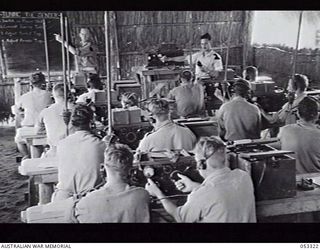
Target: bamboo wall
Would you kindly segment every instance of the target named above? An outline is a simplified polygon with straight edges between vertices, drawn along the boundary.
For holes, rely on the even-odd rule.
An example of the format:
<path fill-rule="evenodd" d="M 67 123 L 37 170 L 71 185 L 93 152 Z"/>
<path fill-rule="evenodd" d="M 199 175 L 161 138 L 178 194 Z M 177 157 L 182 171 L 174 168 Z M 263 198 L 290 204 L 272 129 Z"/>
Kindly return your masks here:
<path fill-rule="evenodd" d="M 228 24 L 230 11 L 144 11 L 113 11 L 110 20 L 115 22 L 115 27 L 111 27 L 111 35 L 112 39 L 111 43 L 113 72 L 116 72 L 116 61 L 118 55 L 120 63 L 120 73 L 122 79 L 127 79 L 132 77 L 131 67 L 136 66 L 141 66 L 147 64 L 147 53 L 154 50 L 162 43 L 174 43 L 181 47 L 187 54 L 190 50 L 190 46 L 195 49 L 199 48 L 199 37 L 203 34 L 207 32 L 211 34 L 213 47 L 218 47 L 217 51 L 225 58 L 225 49 L 219 47 L 226 47 L 229 26 Z M 105 51 L 104 24 L 104 12 L 98 11 L 93 12 L 91 11 L 79 12 L 69 11 L 65 13 L 69 17 L 70 26 L 71 40 L 76 45 L 79 41 L 78 33 L 81 27 L 88 27 L 93 37 L 94 43 L 98 45 L 99 51 L 99 59 L 101 74 L 105 75 L 105 59 L 104 55 Z M 231 39 L 230 64 L 237 65 L 242 65 L 244 61 L 243 54 L 243 47 L 248 44 L 247 40 L 251 37 L 247 34 L 251 17 L 248 12 L 242 11 L 233 11 L 233 18 Z M 192 26 L 190 26 L 190 14 L 192 14 Z M 116 41 L 119 47 L 117 55 L 116 45 Z"/>
<path fill-rule="evenodd" d="M 254 47 L 253 52 L 253 64 L 258 67 L 259 71 L 269 75 L 274 79 L 279 86 L 284 86 L 288 81 L 292 71 L 292 51 L 271 47 Z M 296 73 L 305 74 L 309 79 L 311 86 L 320 88 L 320 52 L 317 50 L 303 50 L 298 52 L 296 64 Z"/>
<path fill-rule="evenodd" d="M 195 51 L 200 48 L 200 43 L 199 39 L 201 35 L 207 32 L 211 34 L 212 38 L 212 45 L 225 61 L 225 56 L 229 25 L 230 11 L 115 11 L 110 11 L 111 16 L 109 20 L 111 24 L 111 61 L 113 76 L 113 80 L 115 80 L 115 72 L 117 72 L 117 66 L 116 62 L 119 61 L 121 79 L 129 79 L 134 77 L 131 68 L 134 66 L 142 66 L 147 64 L 147 53 L 157 48 L 162 43 L 174 43 L 181 47 L 187 55 L 192 47 Z M 75 45 L 79 44 L 80 39 L 78 34 L 82 27 L 89 28 L 93 39 L 93 43 L 97 45 L 99 51 L 98 56 L 101 75 L 106 75 L 105 70 L 105 44 L 104 21 L 104 11 L 66 11 L 65 14 L 68 18 L 70 30 L 71 43 Z M 229 65 L 241 65 L 246 64 L 246 51 L 247 53 L 250 37 L 250 30 L 251 12 L 247 11 L 233 11 L 230 55 L 229 60 Z M 0 86 L 0 99 L 6 107 L 13 105 L 13 86 Z M 192 13 L 192 27 L 190 24 L 190 16 Z"/>

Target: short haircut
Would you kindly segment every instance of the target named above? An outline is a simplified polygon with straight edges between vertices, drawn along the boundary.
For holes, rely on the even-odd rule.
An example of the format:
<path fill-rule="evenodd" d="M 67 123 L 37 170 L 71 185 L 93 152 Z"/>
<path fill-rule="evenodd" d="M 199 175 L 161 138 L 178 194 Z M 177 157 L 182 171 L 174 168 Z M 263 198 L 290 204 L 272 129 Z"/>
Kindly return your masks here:
<path fill-rule="evenodd" d="M 312 121 L 318 118 L 318 112 L 319 106 L 318 102 L 315 98 L 308 96 L 307 96 L 298 104 L 298 108 L 299 116 L 306 121 Z"/>
<path fill-rule="evenodd" d="M 196 143 L 194 151 L 196 152 L 200 152 L 206 158 L 218 151 L 224 152 L 226 147 L 226 146 L 222 140 L 219 137 L 215 136 L 211 136 L 209 137 L 200 137 L 199 141 Z"/>
<path fill-rule="evenodd" d="M 64 98 L 64 84 L 62 83 L 59 83 L 55 84 L 53 88 L 53 92 L 55 92 L 55 94 L 59 97 Z"/>
<path fill-rule="evenodd" d="M 76 127 L 83 128 L 87 128 L 92 120 L 93 118 L 93 112 L 91 108 L 85 105 L 81 104 L 77 104 L 74 108 L 72 112 L 71 119 L 71 124 Z"/>
<path fill-rule="evenodd" d="M 133 161 L 133 155 L 130 149 L 127 145 L 121 144 L 116 143 L 106 148 L 104 155 L 104 162 L 107 168 L 108 168 L 113 171 L 115 171 L 119 173 L 123 180 L 127 180 L 129 172 L 132 167 Z"/>
<path fill-rule="evenodd" d="M 258 69 L 256 67 L 252 66 L 249 66 L 245 68 L 243 78 L 244 76 L 245 80 L 251 81 L 255 81 L 258 75 Z"/>
<path fill-rule="evenodd" d="M 206 33 L 199 38 L 201 39 L 206 39 L 210 41 L 211 39 L 211 37 L 209 33 Z"/>
<path fill-rule="evenodd" d="M 154 115 L 158 115 L 169 114 L 169 105 L 168 101 L 167 101 L 163 99 L 152 99 L 149 104 L 148 107 L 149 111 Z"/>
<path fill-rule="evenodd" d="M 181 78 L 186 80 L 189 81 L 191 80 L 193 75 L 191 71 L 189 70 L 183 70 L 180 74 L 180 76 Z"/>
<path fill-rule="evenodd" d="M 98 74 L 89 74 L 89 78 L 88 85 L 90 88 L 102 90 L 103 88 L 102 83 Z"/>
<path fill-rule="evenodd" d="M 30 81 L 32 86 L 40 88 L 43 84 L 45 84 L 46 81 L 45 78 L 44 74 L 42 72 L 38 72 L 33 74 L 30 76 Z"/>
<path fill-rule="evenodd" d="M 247 97 L 245 96 L 249 93 L 250 87 L 250 83 L 246 80 L 241 78 L 239 79 L 235 82 L 233 88 L 234 86 L 234 92 L 242 97 Z"/>
<path fill-rule="evenodd" d="M 298 89 L 303 91 L 308 87 L 309 83 L 308 79 L 305 75 L 299 74 L 295 74 L 292 82 L 292 86 L 294 90 L 298 90 Z"/>
<path fill-rule="evenodd" d="M 138 104 L 138 97 L 136 93 L 132 92 L 126 92 L 121 95 L 121 101 L 122 101 L 127 104 L 131 107 L 133 106 L 137 106 Z"/>

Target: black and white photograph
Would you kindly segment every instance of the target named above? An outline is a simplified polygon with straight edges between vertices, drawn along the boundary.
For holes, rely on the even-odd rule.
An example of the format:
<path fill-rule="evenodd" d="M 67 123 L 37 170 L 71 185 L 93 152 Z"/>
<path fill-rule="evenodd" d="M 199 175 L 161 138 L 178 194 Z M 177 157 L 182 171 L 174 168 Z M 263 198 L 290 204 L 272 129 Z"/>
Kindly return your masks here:
<path fill-rule="evenodd" d="M 0 11 L 0 223 L 23 225 L 30 224 L 87 224 L 124 223 L 181 224 L 199 223 L 280 225 L 284 223 L 320 223 L 320 217 L 320 49 L 320 11 L 312 10 L 164 10 L 12 11 Z"/>

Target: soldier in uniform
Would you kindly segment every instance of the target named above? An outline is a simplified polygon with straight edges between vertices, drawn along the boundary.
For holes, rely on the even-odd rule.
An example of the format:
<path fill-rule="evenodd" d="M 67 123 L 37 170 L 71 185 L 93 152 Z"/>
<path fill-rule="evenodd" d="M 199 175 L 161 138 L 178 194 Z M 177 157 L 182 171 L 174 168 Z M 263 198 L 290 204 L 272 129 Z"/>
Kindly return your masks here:
<path fill-rule="evenodd" d="M 173 123 L 169 118 L 169 104 L 166 100 L 162 99 L 153 99 L 150 103 L 148 108 L 152 115 L 155 120 L 154 129 L 153 131 L 145 135 L 145 136 L 141 141 L 137 150 L 137 152 L 145 152 L 181 149 L 192 150 L 196 142 L 196 138 L 194 134 L 186 127 Z"/>

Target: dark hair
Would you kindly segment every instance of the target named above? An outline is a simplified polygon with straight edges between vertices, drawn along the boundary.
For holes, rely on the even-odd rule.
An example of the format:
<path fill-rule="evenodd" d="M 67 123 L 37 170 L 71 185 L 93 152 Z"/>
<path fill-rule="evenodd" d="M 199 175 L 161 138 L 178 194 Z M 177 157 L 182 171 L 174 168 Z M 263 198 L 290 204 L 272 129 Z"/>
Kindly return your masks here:
<path fill-rule="evenodd" d="M 30 76 L 30 81 L 32 86 L 40 88 L 43 85 L 41 84 L 45 84 L 46 80 L 45 82 L 45 77 L 43 73 L 42 72 L 38 72 L 33 74 Z"/>
<path fill-rule="evenodd" d="M 308 79 L 305 75 L 299 74 L 295 74 L 292 82 L 292 86 L 294 90 L 295 90 L 299 89 L 303 91 L 308 87 L 309 83 Z"/>
<path fill-rule="evenodd" d="M 169 105 L 168 101 L 167 101 L 163 99 L 152 99 L 149 104 L 148 107 L 149 111 L 153 114 L 155 115 L 168 114 L 169 112 Z"/>
<path fill-rule="evenodd" d="M 53 92 L 55 92 L 57 96 L 64 98 L 64 84 L 62 83 L 58 83 L 54 85 L 53 88 Z"/>
<path fill-rule="evenodd" d="M 193 75 L 191 71 L 189 70 L 184 70 L 180 73 L 180 77 L 188 81 L 189 81 L 191 80 Z"/>
<path fill-rule="evenodd" d="M 98 74 L 91 74 L 93 73 L 89 74 L 88 86 L 91 88 L 96 89 L 102 90 L 103 88 L 102 83 Z"/>
<path fill-rule="evenodd" d="M 234 92 L 242 97 L 246 97 L 246 96 L 248 93 L 250 89 L 250 83 L 246 80 L 241 78 L 237 80 L 233 86 L 234 86 Z"/>
<path fill-rule="evenodd" d="M 131 107 L 133 106 L 137 106 L 138 104 L 138 98 L 136 93 L 132 92 L 126 92 L 121 95 L 121 101 L 125 102 L 127 104 Z"/>
<path fill-rule="evenodd" d="M 127 180 L 128 175 L 133 163 L 133 155 L 130 149 L 127 145 L 121 144 L 116 143 L 106 148 L 104 155 L 104 162 L 106 166 L 114 171 L 119 172 L 123 180 Z"/>
<path fill-rule="evenodd" d="M 71 120 L 71 124 L 76 127 L 81 128 L 88 128 L 89 125 L 93 118 L 93 112 L 91 108 L 85 105 L 81 104 L 77 104 L 74 108 L 72 113 Z"/>
<path fill-rule="evenodd" d="M 211 39 L 211 37 L 209 33 L 206 33 L 199 38 L 201 39 L 206 39 L 210 41 Z"/>
<path fill-rule="evenodd" d="M 318 103 L 316 99 L 312 97 L 307 96 L 298 104 L 298 108 L 299 116 L 306 121 L 310 121 L 314 120 L 318 118 Z"/>
<path fill-rule="evenodd" d="M 252 66 L 249 66 L 245 68 L 244 72 L 244 76 L 242 76 L 246 79 L 245 80 L 251 81 L 255 81 L 257 76 L 258 76 L 258 71 L 256 67 Z"/>

